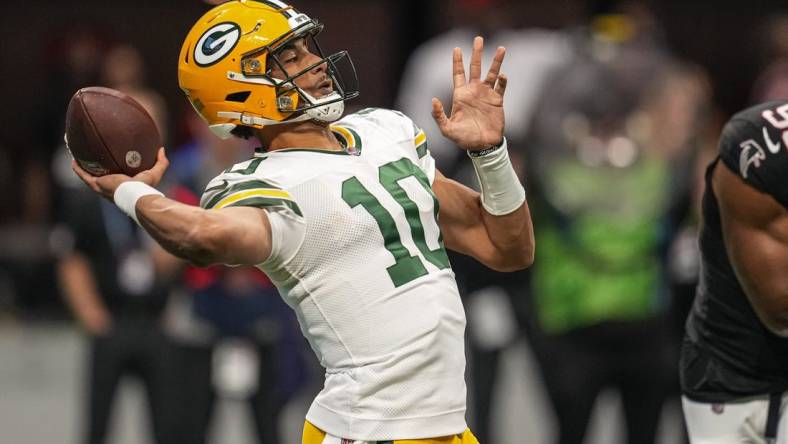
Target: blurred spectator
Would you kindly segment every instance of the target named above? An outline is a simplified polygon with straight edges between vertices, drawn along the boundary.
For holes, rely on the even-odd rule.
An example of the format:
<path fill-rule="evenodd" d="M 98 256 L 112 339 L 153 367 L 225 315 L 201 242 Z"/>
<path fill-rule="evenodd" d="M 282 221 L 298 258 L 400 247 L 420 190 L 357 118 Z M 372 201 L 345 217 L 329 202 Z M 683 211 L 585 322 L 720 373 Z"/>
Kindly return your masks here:
<path fill-rule="evenodd" d="M 640 444 L 654 442 L 665 395 L 676 383 L 672 336 L 665 319 L 670 306 L 664 263 L 669 243 L 689 204 L 688 196 L 693 185 L 699 118 L 708 97 L 703 75 L 678 65 L 663 49 L 655 26 L 641 8 L 628 15 L 608 15 L 595 18 L 588 31 L 576 33 L 573 60 L 552 75 L 535 115 L 528 155 L 538 249 L 533 271 L 533 292 L 537 327 L 534 342 L 548 393 L 556 412 L 559 428 L 558 443 L 582 443 L 596 398 L 603 389 L 613 388 L 621 395 L 628 442 Z"/>
<path fill-rule="evenodd" d="M 168 356 L 167 343 L 162 326 L 162 316 L 166 303 L 168 290 L 152 254 L 155 243 L 147 234 L 113 204 L 90 192 L 70 170 L 70 157 L 62 146 L 53 164 L 53 174 L 62 192 L 59 200 L 58 273 L 61 289 L 71 310 L 90 338 L 90 353 L 88 368 L 87 426 L 84 441 L 93 444 L 109 442 L 108 433 L 114 397 L 123 376 L 131 375 L 140 379 L 146 390 L 153 437 L 157 443 L 167 443 L 166 381 Z M 139 77 L 143 64 L 131 47 L 118 47 L 111 51 L 102 68 L 108 87 L 122 89 L 140 102 L 162 128 L 161 120 L 165 114 L 161 99 L 155 94 L 143 88 Z"/>
<path fill-rule="evenodd" d="M 305 375 L 300 353 L 304 346 L 294 316 L 265 275 L 255 268 L 215 266 L 206 269 L 189 266 L 168 255 L 170 266 L 180 277 L 168 318 L 168 330 L 173 343 L 172 358 L 173 376 L 172 381 L 175 443 L 202 444 L 209 441 L 212 414 L 217 397 L 223 396 L 246 400 L 251 408 L 257 442 L 261 444 L 279 444 L 279 415 L 287 401 L 304 381 Z M 168 173 L 168 195 L 184 203 L 197 205 L 207 183 L 226 167 L 248 158 L 252 151 L 248 143 L 237 138 L 222 140 L 215 136 L 195 112 L 186 112 L 187 127 L 193 138 L 191 142 L 175 150 Z"/>

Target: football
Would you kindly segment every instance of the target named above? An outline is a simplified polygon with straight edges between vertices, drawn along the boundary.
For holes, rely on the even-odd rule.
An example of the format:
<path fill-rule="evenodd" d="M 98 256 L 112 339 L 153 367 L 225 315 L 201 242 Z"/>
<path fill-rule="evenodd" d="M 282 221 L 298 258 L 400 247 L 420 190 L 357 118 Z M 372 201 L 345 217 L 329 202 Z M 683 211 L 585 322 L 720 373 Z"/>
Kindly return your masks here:
<path fill-rule="evenodd" d="M 129 176 L 133 176 L 152 167 L 156 161 L 158 149 L 162 146 L 161 138 L 152 117 L 138 102 L 126 94 L 113 89 L 101 87 L 87 87 L 77 91 L 71 99 L 66 113 L 65 134 L 65 142 L 72 155 L 83 169 L 95 176 L 121 173 Z"/>

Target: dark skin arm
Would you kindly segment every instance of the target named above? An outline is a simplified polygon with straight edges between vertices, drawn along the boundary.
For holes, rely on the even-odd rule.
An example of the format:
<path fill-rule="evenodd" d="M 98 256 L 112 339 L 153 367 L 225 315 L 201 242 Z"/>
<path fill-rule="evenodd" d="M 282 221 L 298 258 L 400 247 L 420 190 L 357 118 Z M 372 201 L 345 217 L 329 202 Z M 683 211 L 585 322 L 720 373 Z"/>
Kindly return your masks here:
<path fill-rule="evenodd" d="M 716 167 L 713 177 L 714 192 L 719 203 L 725 246 L 738 279 L 745 291 L 758 317 L 769 330 L 782 337 L 788 337 L 788 211 L 769 195 L 760 192 L 746 183 L 721 163 Z"/>

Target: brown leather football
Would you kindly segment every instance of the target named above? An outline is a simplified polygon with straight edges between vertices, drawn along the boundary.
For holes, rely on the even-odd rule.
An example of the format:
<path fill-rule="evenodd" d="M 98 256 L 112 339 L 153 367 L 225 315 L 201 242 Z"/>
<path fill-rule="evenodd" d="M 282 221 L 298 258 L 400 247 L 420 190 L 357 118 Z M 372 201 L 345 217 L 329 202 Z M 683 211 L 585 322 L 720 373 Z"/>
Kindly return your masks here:
<path fill-rule="evenodd" d="M 138 102 L 122 92 L 113 89 L 101 87 L 88 87 L 79 90 L 74 94 L 69 104 L 66 116 L 66 144 L 74 157 L 83 169 L 96 176 L 120 173 L 133 176 L 142 171 L 149 169 L 155 164 L 158 150 L 162 145 L 160 136 L 154 121 L 146 110 Z"/>

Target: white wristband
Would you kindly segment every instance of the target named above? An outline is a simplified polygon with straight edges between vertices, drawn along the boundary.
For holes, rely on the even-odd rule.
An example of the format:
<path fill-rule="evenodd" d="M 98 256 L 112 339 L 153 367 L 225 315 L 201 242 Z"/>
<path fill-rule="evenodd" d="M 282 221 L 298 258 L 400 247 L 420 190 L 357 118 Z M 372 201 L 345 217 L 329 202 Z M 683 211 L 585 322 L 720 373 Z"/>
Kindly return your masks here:
<path fill-rule="evenodd" d="M 116 190 L 113 197 L 115 203 L 121 210 L 135 221 L 139 226 L 139 221 L 136 214 L 136 202 L 142 197 L 148 195 L 154 195 L 163 196 L 163 193 L 148 185 L 142 182 L 136 181 L 129 181 L 121 184 Z"/>
<path fill-rule="evenodd" d="M 520 207 L 525 200 L 525 191 L 516 174 L 509 158 L 506 139 L 505 137 L 500 147 L 481 155 L 473 155 L 469 152 L 481 189 L 481 199 L 484 209 L 490 214 L 499 216 L 511 213 Z"/>

